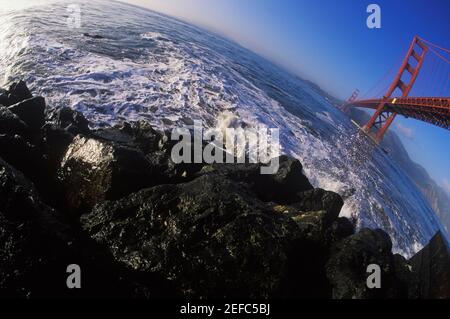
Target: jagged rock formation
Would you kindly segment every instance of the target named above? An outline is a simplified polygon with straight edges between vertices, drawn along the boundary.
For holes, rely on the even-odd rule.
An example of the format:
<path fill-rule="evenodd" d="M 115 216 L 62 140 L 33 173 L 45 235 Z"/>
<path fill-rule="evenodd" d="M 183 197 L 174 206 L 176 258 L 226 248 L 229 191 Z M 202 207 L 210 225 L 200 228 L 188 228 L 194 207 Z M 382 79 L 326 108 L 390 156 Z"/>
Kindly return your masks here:
<path fill-rule="evenodd" d="M 448 293 L 439 282 L 448 282 L 448 253 L 446 260 L 442 243 L 436 240 L 410 261 L 391 253 L 392 245 L 389 236 L 381 230 L 364 229 L 355 234 L 352 222 L 338 216 L 343 203 L 340 195 L 320 189 L 314 189 L 302 172 L 302 165 L 298 160 L 285 156 L 279 157 L 280 168 L 275 175 L 261 175 L 258 164 L 174 164 L 170 155 L 173 144 L 167 132 L 157 132 L 146 123 L 125 123 L 119 127 L 91 130 L 83 115 L 66 108 L 51 110 L 40 97 L 32 97 L 24 82 L 19 82 L 0 94 L 0 296 L 39 297 L 55 296 L 138 297 L 245 297 L 262 298 L 279 297 L 302 298 L 390 298 L 447 297 Z M 83 289 L 70 291 L 66 286 L 66 267 L 72 263 L 78 263 L 83 269 Z M 374 290 L 366 287 L 367 267 L 372 263 L 381 267 L 382 288 Z M 433 270 L 433 276 L 426 276 L 428 270 Z"/>
<path fill-rule="evenodd" d="M 442 234 L 439 231 L 431 240 L 428 245 L 421 250 L 421 251 L 411 258 L 410 262 L 413 272 L 417 279 L 419 292 L 419 296 L 426 299 L 441 298 L 450 299 L 450 250 Z"/>

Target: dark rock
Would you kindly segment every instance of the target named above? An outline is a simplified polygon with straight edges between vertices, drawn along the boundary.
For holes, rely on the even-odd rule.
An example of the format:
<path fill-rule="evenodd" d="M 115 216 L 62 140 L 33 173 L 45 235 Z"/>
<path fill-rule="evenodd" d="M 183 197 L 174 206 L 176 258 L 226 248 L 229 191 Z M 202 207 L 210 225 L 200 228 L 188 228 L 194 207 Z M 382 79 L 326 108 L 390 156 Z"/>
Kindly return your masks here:
<path fill-rule="evenodd" d="M 133 135 L 133 131 L 130 131 L 130 128 L 128 124 L 123 125 L 118 125 L 102 129 L 94 130 L 92 133 L 92 137 L 100 140 L 112 142 L 124 146 L 135 148 L 139 147 L 138 146 Z"/>
<path fill-rule="evenodd" d="M 156 151 L 160 151 L 169 152 L 174 144 L 171 144 L 168 133 L 161 133 L 154 130 L 148 122 L 142 121 L 135 123 L 131 126 L 124 128 L 133 136 L 135 145 L 145 153 L 143 154 L 148 154 Z"/>
<path fill-rule="evenodd" d="M 142 121 L 131 124 L 126 123 L 120 126 L 98 130 L 93 132 L 94 137 L 103 140 L 115 143 L 116 144 L 141 150 L 145 155 L 152 168 L 152 174 L 157 184 L 176 183 L 186 182 L 191 180 L 196 177 L 196 173 L 205 165 L 202 163 L 174 163 L 171 156 L 171 151 L 176 142 L 171 140 L 169 132 L 160 133 L 156 131 L 147 123 Z"/>
<path fill-rule="evenodd" d="M 10 87 L 8 91 L 8 97 L 7 106 L 9 106 L 20 102 L 29 99 L 33 97 L 26 84 L 24 81 L 20 81 L 16 83 L 13 83 Z"/>
<path fill-rule="evenodd" d="M 302 164 L 297 160 L 284 155 L 279 158 L 279 170 L 274 174 L 261 174 L 261 164 L 213 164 L 204 167 L 199 174 L 212 173 L 225 175 L 234 180 L 247 183 L 258 197 L 264 201 L 273 201 L 279 203 L 288 204 L 300 201 L 298 194 L 308 190 L 312 190 L 313 188 L 306 177 L 302 174 Z M 319 210 L 323 208 L 316 205 L 316 208 L 306 209 L 303 211 Z"/>
<path fill-rule="evenodd" d="M 345 239 L 335 245 L 332 249 L 331 256 L 326 266 L 326 270 L 327 276 L 332 287 L 332 297 L 336 299 L 362 299 L 385 298 L 405 298 L 409 295 L 406 288 L 407 283 L 403 282 L 405 269 L 406 270 L 406 262 L 401 270 L 403 275 L 399 276 L 396 269 L 396 261 L 391 251 L 392 245 L 389 235 L 381 230 L 362 229 L 359 233 Z M 381 270 L 381 289 L 369 289 L 367 286 L 367 279 L 370 273 L 367 273 L 367 267 L 372 264 L 377 264 Z"/>
<path fill-rule="evenodd" d="M 40 192 L 43 199 L 46 203 L 61 211 L 66 211 L 68 208 L 65 199 L 64 184 L 63 186 L 57 175 L 61 166 L 61 162 L 66 152 L 68 147 L 74 138 L 74 135 L 59 127 L 51 124 L 45 124 L 41 131 L 41 138 L 39 142 L 38 147 L 42 155 L 43 159 L 39 169 L 35 169 L 38 174 L 38 178 L 32 178 Z M 30 172 L 30 178 L 37 173 Z M 35 168 L 36 164 L 28 166 Z"/>
<path fill-rule="evenodd" d="M 68 205 L 73 213 L 80 214 L 84 211 L 90 209 L 96 204 L 106 200 L 118 199 L 133 192 L 148 186 L 154 185 L 155 181 L 152 175 L 152 168 L 141 151 L 135 149 L 116 145 L 113 143 L 101 141 L 85 137 L 81 135 L 77 135 L 69 146 L 62 161 L 60 169 L 58 173 L 58 178 L 64 186 Z"/>
<path fill-rule="evenodd" d="M 64 129 L 71 133 L 75 135 L 78 134 L 88 134 L 90 131 L 89 127 L 89 123 L 83 114 L 72 109 L 67 107 L 64 107 L 53 111 L 50 117 L 51 122 L 60 128 Z"/>
<path fill-rule="evenodd" d="M 327 232 L 326 219 L 326 211 L 318 211 L 290 213 L 288 214 L 296 223 L 299 228 L 299 234 L 295 243 L 295 252 L 289 260 L 286 278 L 290 282 L 285 285 L 286 290 L 281 292 L 281 296 L 289 298 L 304 298 L 308 299 L 313 298 L 329 298 L 331 295 L 331 287 L 327 280 L 325 272 L 325 266 L 329 253 L 329 242 L 326 236 Z"/>
<path fill-rule="evenodd" d="M 27 140 L 18 135 L 8 135 L 0 134 L 0 156 L 11 165 L 22 172 L 34 183 L 40 194 L 44 202 L 58 209 L 63 207 L 63 197 L 62 188 L 56 179 L 56 173 L 60 165 L 62 157 L 73 138 L 70 134 L 61 129 L 54 131 L 47 127 L 43 128 L 43 138 L 38 145 L 33 145 Z"/>
<path fill-rule="evenodd" d="M 291 217 L 298 225 L 301 231 L 302 240 L 311 241 L 325 248 L 329 247 L 333 243 L 337 242 L 345 238 L 354 234 L 354 225 L 346 218 L 337 218 L 334 222 L 330 223 L 330 218 L 328 213 L 326 210 L 312 211 L 305 212 L 296 210 L 286 215 Z"/>
<path fill-rule="evenodd" d="M 325 267 L 330 251 L 330 246 L 348 236 L 352 235 L 354 231 L 354 227 L 347 218 L 338 218 L 330 225 L 329 215 L 326 210 L 312 211 L 306 212 L 300 211 L 293 206 L 276 206 L 275 211 L 281 209 L 283 214 L 292 218 L 297 224 L 299 228 L 299 233 L 296 245 L 296 252 L 289 261 L 289 268 L 287 277 L 290 282 L 295 283 L 294 285 L 287 285 L 288 291 L 283 292 L 283 296 L 291 298 L 331 298 L 331 286 L 326 278 Z"/>
<path fill-rule="evenodd" d="M 336 221 L 340 213 L 340 211 L 344 203 L 341 197 L 337 194 L 333 192 L 326 191 L 322 189 L 316 188 L 318 189 L 313 189 L 303 192 L 297 194 L 297 202 L 293 203 L 292 206 L 303 212 L 314 211 L 324 211 L 327 213 L 323 215 L 324 219 L 323 221 L 326 227 L 330 226 L 334 221 Z"/>
<path fill-rule="evenodd" d="M 297 254 L 294 254 L 289 261 L 288 274 L 286 277 L 291 282 L 296 284 L 292 285 L 286 284 L 287 290 L 280 293 L 284 296 L 291 298 L 330 298 L 332 293 L 330 284 L 326 278 L 325 268 L 332 244 L 338 242 L 354 233 L 354 225 L 346 218 L 338 218 L 335 214 L 331 215 L 326 211 L 327 205 L 310 205 L 309 207 L 323 208 L 321 210 L 313 211 L 305 211 L 299 210 L 294 203 L 292 206 L 280 205 L 274 205 L 274 210 L 292 218 L 297 224 L 299 228 L 299 235 L 295 246 Z M 323 198 L 326 192 L 320 190 L 316 195 L 320 194 Z M 309 206 L 304 205 L 303 209 Z M 327 200 L 322 202 L 326 204 Z"/>
<path fill-rule="evenodd" d="M 125 146 L 140 149 L 145 154 L 153 152 L 160 151 L 161 149 L 159 145 L 162 138 L 162 134 L 154 130 L 147 122 L 140 121 L 132 124 L 126 123 L 103 129 L 92 131 L 93 137 Z"/>
<path fill-rule="evenodd" d="M 9 104 L 8 93 L 5 91 L 0 91 L 0 107 L 3 106 L 9 106 Z"/>
<path fill-rule="evenodd" d="M 355 226 L 354 225 L 349 219 L 344 217 L 341 217 L 334 221 L 328 229 L 327 238 L 330 243 L 334 243 L 339 241 L 354 234 L 355 230 Z"/>
<path fill-rule="evenodd" d="M 18 116 L 11 112 L 8 108 L 0 106 L 0 134 L 18 134 L 22 136 L 27 135 L 27 132 L 29 132 L 29 128 Z"/>
<path fill-rule="evenodd" d="M 140 287 L 144 283 L 148 283 L 147 295 L 151 290 L 151 296 L 155 296 L 154 288 L 164 296 L 167 295 L 167 283 L 126 271 L 113 261 L 108 253 L 89 239 L 79 235 L 68 226 L 68 221 L 56 211 L 43 203 L 32 183 L 25 178 L 22 173 L 18 171 L 0 159 L 0 298 L 21 298 L 108 297 L 143 297 L 144 293 Z M 82 272 L 82 289 L 69 290 L 66 285 L 67 273 L 67 266 L 74 263 L 80 265 Z"/>
<path fill-rule="evenodd" d="M 17 103 L 9 107 L 9 110 L 15 114 L 32 129 L 37 130 L 43 126 L 45 122 L 45 99 L 42 97 L 34 97 Z"/>
<path fill-rule="evenodd" d="M 14 167 L 25 174 L 33 181 L 38 183 L 43 178 L 45 178 L 44 163 L 44 159 L 41 152 L 34 146 L 18 135 L 13 136 L 0 134 L 0 157 L 2 158 Z"/>
<path fill-rule="evenodd" d="M 83 36 L 95 39 L 104 39 L 104 37 L 100 35 L 95 34 L 83 33 Z"/>
<path fill-rule="evenodd" d="M 64 276 L 64 271 L 68 264 L 68 255 L 70 240 L 67 229 L 60 221 L 56 212 L 41 202 L 37 193 L 32 184 L 22 174 L 0 159 L 0 296 L 7 297 L 31 297 L 51 295 L 56 296 L 62 293 L 65 281 Z"/>
<path fill-rule="evenodd" d="M 303 173 L 302 164 L 297 160 L 282 154 L 279 158 L 279 169 L 274 175 L 265 175 L 271 181 L 266 185 L 258 185 L 262 187 L 259 191 L 267 197 L 267 200 L 274 200 L 274 201 L 291 203 L 297 201 L 296 193 L 314 189 Z"/>
<path fill-rule="evenodd" d="M 153 152 L 149 152 L 147 155 L 148 160 L 156 165 L 164 175 L 164 179 L 169 183 L 178 183 L 190 181 L 196 177 L 198 172 L 206 165 L 204 162 L 198 163 L 193 163 L 194 153 L 194 147 L 191 147 L 189 156 L 192 160 L 192 163 L 175 163 L 172 158 L 172 150 L 174 146 L 178 141 L 171 140 L 169 132 L 163 132 L 158 139 L 157 150 Z M 190 142 L 192 146 L 194 142 L 193 136 Z M 206 145 L 203 143 L 202 148 Z"/>
<path fill-rule="evenodd" d="M 295 221 L 301 230 L 302 238 L 304 240 L 312 241 L 318 243 L 322 242 L 324 245 L 325 243 L 323 240 L 325 231 L 327 228 L 326 218 L 327 212 L 323 210 L 317 211 L 303 212 L 297 211 L 296 213 L 286 214 L 289 216 Z"/>
<path fill-rule="evenodd" d="M 144 190 L 118 201 L 109 201 L 95 207 L 91 213 L 82 217 L 83 228 L 99 243 L 108 247 L 115 259 L 133 269 L 145 272 L 162 274 L 166 278 L 173 280 L 185 296 L 202 297 L 268 297 L 280 289 L 280 285 L 284 282 L 289 256 L 294 250 L 293 244 L 298 234 L 298 227 L 290 218 L 269 210 L 265 204 L 255 199 L 237 183 L 213 174 L 206 174 L 186 184 L 157 186 L 153 188 Z"/>
<path fill-rule="evenodd" d="M 450 254 L 448 244 L 442 234 L 439 231 L 424 248 L 409 260 L 409 262 L 412 266 L 414 276 L 418 279 L 419 297 L 426 299 L 433 299 L 437 298 L 450 299 Z"/>
<path fill-rule="evenodd" d="M 402 256 L 398 254 L 394 254 L 393 259 L 393 263 L 397 279 L 398 290 L 402 292 L 402 298 L 406 297 L 409 299 L 416 299 L 420 298 L 419 291 L 419 282 L 417 276 L 413 273 L 410 265 L 406 259 Z"/>
<path fill-rule="evenodd" d="M 69 132 L 58 126 L 49 124 L 45 124 L 42 129 L 42 148 L 48 159 L 48 167 L 55 173 L 59 167 L 62 160 L 69 146 L 72 142 L 75 136 Z"/>
<path fill-rule="evenodd" d="M 178 183 L 187 182 L 195 178 L 195 174 L 203 167 L 203 164 L 198 164 L 174 163 L 168 153 L 164 151 L 156 151 L 146 155 L 146 158 L 153 168 L 155 174 L 158 178 L 159 184 Z"/>

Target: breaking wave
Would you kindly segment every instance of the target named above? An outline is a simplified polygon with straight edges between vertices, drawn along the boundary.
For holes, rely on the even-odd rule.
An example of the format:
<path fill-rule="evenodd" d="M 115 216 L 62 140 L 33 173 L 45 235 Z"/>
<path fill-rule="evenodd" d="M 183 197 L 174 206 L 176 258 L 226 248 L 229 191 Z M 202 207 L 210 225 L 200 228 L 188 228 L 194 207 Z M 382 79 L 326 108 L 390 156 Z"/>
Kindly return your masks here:
<path fill-rule="evenodd" d="M 207 127 L 256 127 L 261 124 L 271 128 L 279 128 L 283 151 L 301 160 L 306 174 L 315 186 L 334 191 L 342 195 L 345 200 L 342 215 L 357 220 L 359 227 L 383 228 L 393 237 L 395 252 L 410 256 L 421 248 L 440 226 L 432 210 L 410 181 L 385 154 L 373 149 L 364 149 L 368 143 L 361 140 L 350 122 L 341 114 L 310 84 L 284 71 L 254 54 L 224 39 L 177 20 L 146 10 L 117 3 L 91 1 L 80 3 L 83 20 L 82 29 L 69 29 L 66 23 L 67 13 L 64 3 L 53 4 L 50 10 L 45 6 L 0 14 L 0 81 L 3 86 L 19 78 L 25 79 L 35 93 L 45 96 L 51 107 L 69 106 L 83 113 L 97 127 L 113 125 L 125 121 L 145 120 L 161 129 L 185 125 L 193 120 L 202 120 Z M 98 35 L 97 38 L 85 36 L 87 32 Z"/>

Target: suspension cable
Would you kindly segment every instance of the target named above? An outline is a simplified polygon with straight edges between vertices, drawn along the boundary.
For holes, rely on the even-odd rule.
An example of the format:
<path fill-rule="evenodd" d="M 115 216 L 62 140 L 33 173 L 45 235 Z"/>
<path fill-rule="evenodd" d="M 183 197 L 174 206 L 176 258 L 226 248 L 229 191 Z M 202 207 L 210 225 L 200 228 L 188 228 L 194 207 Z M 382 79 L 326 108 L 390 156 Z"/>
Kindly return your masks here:
<path fill-rule="evenodd" d="M 440 58 L 445 62 L 448 64 L 450 64 L 450 61 L 448 60 L 440 54 L 433 49 L 431 48 L 428 49 Z"/>
<path fill-rule="evenodd" d="M 418 37 L 421 41 L 427 44 L 435 47 L 448 53 L 450 53 L 450 50 L 447 49 L 437 45 L 428 41 L 423 39 L 423 38 Z"/>

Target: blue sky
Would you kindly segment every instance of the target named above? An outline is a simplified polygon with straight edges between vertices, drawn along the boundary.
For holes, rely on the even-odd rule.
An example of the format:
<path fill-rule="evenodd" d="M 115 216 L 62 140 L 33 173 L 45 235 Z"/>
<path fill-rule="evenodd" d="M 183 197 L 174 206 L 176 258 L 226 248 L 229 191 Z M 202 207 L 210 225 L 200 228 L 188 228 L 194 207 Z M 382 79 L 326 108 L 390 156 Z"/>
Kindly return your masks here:
<path fill-rule="evenodd" d="M 194 23 L 223 35 L 283 66 L 287 69 L 317 83 L 331 93 L 340 98 L 347 98 L 356 87 L 362 92 L 366 92 L 384 76 L 389 69 L 396 70 L 414 35 L 416 35 L 450 49 L 450 1 L 445 0 L 418 1 L 414 0 L 216 0 L 129 0 L 123 1 L 147 7 Z M 409 119 L 398 117 L 393 127 L 400 135 L 412 158 L 424 166 L 438 183 L 447 187 L 450 194 L 450 132 L 430 125 Z M 381 6 L 381 29 L 369 29 L 366 25 L 367 14 L 366 9 L 371 2 Z"/>

